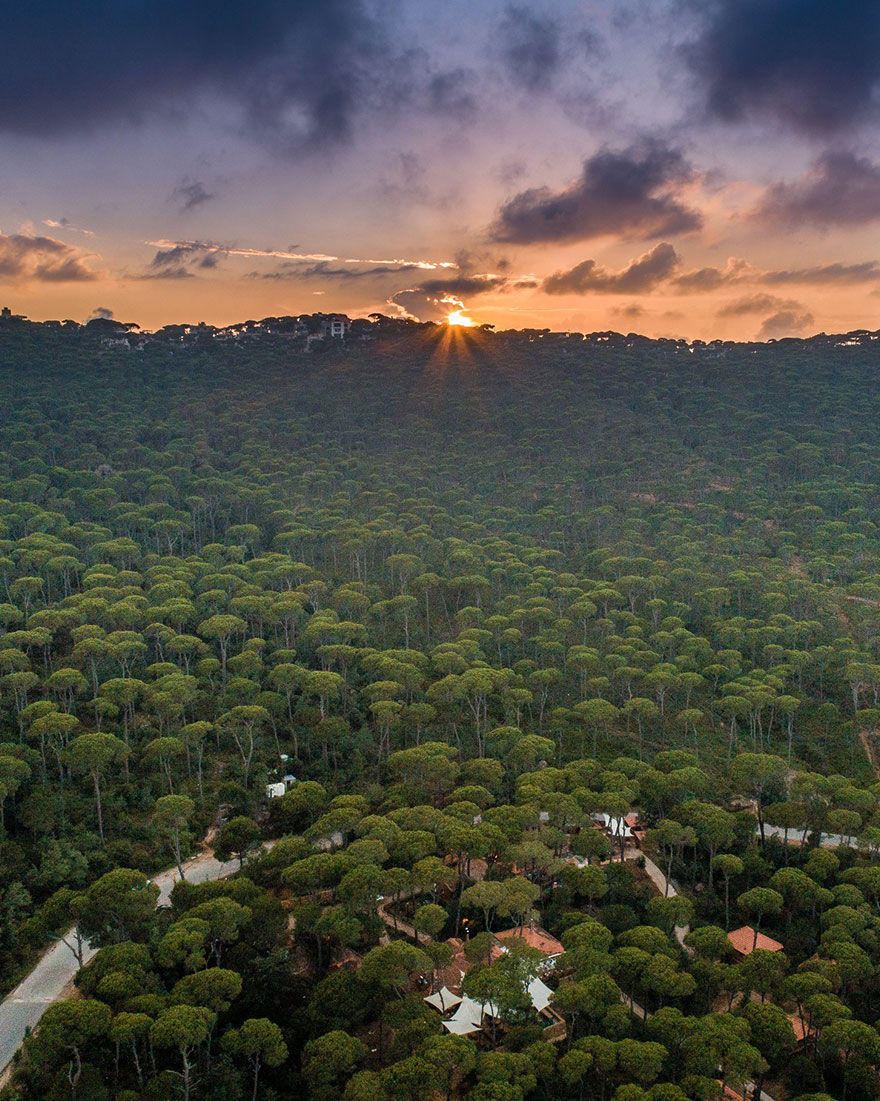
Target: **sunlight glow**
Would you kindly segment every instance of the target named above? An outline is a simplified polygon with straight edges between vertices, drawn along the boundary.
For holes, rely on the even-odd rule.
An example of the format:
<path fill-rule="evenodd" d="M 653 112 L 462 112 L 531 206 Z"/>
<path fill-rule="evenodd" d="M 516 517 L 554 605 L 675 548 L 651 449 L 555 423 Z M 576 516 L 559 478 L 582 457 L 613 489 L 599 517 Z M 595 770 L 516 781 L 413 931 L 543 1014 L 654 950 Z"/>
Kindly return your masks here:
<path fill-rule="evenodd" d="M 451 326 L 470 327 L 474 327 L 476 323 L 465 315 L 463 309 L 459 309 L 448 314 L 446 318 L 446 323 Z"/>

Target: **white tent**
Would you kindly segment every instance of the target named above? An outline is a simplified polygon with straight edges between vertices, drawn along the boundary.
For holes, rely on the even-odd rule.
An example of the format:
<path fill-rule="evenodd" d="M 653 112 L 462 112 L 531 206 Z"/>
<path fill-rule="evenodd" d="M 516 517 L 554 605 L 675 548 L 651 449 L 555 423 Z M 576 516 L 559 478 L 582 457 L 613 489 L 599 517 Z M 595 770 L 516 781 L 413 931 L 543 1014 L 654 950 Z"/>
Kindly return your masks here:
<path fill-rule="evenodd" d="M 445 985 L 438 991 L 422 999 L 440 1012 L 444 1013 L 454 1008 L 462 1002 L 462 997 L 453 993 Z"/>
<path fill-rule="evenodd" d="M 548 1007 L 552 993 L 551 989 L 538 978 L 536 978 L 528 985 L 528 992 L 535 1010 L 539 1013 Z"/>
<path fill-rule="evenodd" d="M 456 1035 L 467 1035 L 481 1030 L 481 1026 L 468 1020 L 459 1021 L 454 1019 L 442 1021 L 443 1027 L 449 1032 Z"/>
<path fill-rule="evenodd" d="M 483 1010 L 480 1004 L 466 997 L 461 1000 L 456 1012 L 450 1020 L 442 1022 L 447 1031 L 459 1035 L 466 1035 L 480 1030 L 482 1026 Z"/>
<path fill-rule="evenodd" d="M 619 837 L 619 836 L 628 837 L 632 836 L 632 831 L 623 817 L 613 817 L 603 812 L 599 812 L 592 815 L 592 818 L 600 824 L 604 829 L 608 829 L 614 836 Z"/>

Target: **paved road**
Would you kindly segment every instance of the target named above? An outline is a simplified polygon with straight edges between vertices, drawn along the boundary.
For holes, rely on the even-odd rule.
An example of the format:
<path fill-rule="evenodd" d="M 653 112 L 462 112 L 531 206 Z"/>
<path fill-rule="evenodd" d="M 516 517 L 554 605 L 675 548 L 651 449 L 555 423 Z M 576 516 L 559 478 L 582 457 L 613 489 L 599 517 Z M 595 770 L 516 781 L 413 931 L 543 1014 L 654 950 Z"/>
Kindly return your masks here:
<path fill-rule="evenodd" d="M 23 981 L 0 1005 L 0 1075 L 4 1071 L 23 1041 L 27 1030 L 35 1027 L 48 1005 L 59 999 L 64 989 L 74 978 L 78 969 L 78 963 L 74 954 L 64 943 L 58 942 L 45 952 L 35 967 Z M 238 870 L 238 861 L 220 862 L 207 853 L 196 857 L 184 865 L 187 881 L 197 883 L 223 878 Z M 158 906 L 167 905 L 173 887 L 180 877 L 176 867 L 156 875 L 154 881 L 160 888 Z M 86 944 L 83 954 L 84 962 L 88 962 L 97 951 Z"/>
<path fill-rule="evenodd" d="M 626 855 L 628 860 L 633 861 L 643 858 L 645 871 L 659 891 L 661 896 L 669 898 L 677 897 L 678 893 L 671 881 L 667 881 L 665 874 L 649 856 L 640 850 L 628 849 Z M 689 926 L 676 926 L 674 932 L 678 943 L 683 946 L 685 937 L 689 931 Z"/>
<path fill-rule="evenodd" d="M 64 989 L 74 978 L 78 969 L 76 958 L 65 944 L 58 942 L 43 955 L 37 965 L 23 981 L 0 1005 L 0 1075 L 4 1071 L 23 1041 L 27 1030 L 35 1027 L 47 1006 L 60 998 Z M 220 862 L 209 854 L 201 854 L 184 865 L 188 882 L 197 883 L 223 878 L 238 870 L 238 861 Z M 173 886 L 180 876 L 175 867 L 156 876 L 154 880 L 160 887 L 158 906 L 167 905 Z M 666 877 L 653 861 L 645 857 L 645 869 L 662 894 L 666 891 Z M 822 847 L 832 848 L 845 843 L 845 839 L 836 835 L 822 835 Z M 765 824 L 765 834 L 782 836 L 784 830 Z M 676 927 L 676 939 L 682 944 L 688 927 Z M 84 961 L 88 962 L 95 952 L 88 944 L 84 950 Z M 667 898 L 675 895 L 675 890 L 670 883 Z M 630 858 L 634 859 L 643 854 L 634 851 Z M 793 830 L 789 837 L 797 836 Z M 271 849 L 272 841 L 265 846 Z"/>
<path fill-rule="evenodd" d="M 853 839 L 834 834 L 827 834 L 823 833 L 821 839 L 821 848 L 835 848 L 853 843 Z M 764 832 L 767 837 L 775 836 L 784 841 L 785 830 L 780 827 L 772 826 L 765 823 Z M 803 834 L 802 830 L 789 829 L 788 834 L 789 843 L 800 843 Z"/>

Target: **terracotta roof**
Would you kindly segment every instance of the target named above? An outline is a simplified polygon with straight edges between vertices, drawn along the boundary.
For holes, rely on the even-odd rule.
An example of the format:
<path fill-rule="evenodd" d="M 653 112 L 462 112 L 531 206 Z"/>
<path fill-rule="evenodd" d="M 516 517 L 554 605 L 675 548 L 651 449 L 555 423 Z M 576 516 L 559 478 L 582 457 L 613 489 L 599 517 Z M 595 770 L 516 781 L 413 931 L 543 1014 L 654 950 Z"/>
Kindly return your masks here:
<path fill-rule="evenodd" d="M 536 949 L 546 956 L 554 956 L 561 955 L 564 951 L 563 945 L 555 938 L 539 926 L 527 928 L 513 928 L 495 934 L 497 940 L 503 943 L 517 939 L 529 947 Z"/>
<path fill-rule="evenodd" d="M 750 926 L 744 926 L 728 933 L 728 939 L 736 952 L 744 956 L 749 955 L 756 948 L 773 952 L 782 951 L 784 946 L 780 943 L 759 932 L 755 944 L 755 929 Z"/>
<path fill-rule="evenodd" d="M 453 952 L 453 959 L 445 966 L 437 971 L 437 980 L 452 989 L 459 988 L 465 974 L 470 970 L 473 965 L 464 954 L 464 947 L 466 942 L 459 938 L 451 937 L 446 940 Z M 490 960 L 494 961 L 502 955 L 501 947 L 493 944 L 490 953 Z"/>
<path fill-rule="evenodd" d="M 800 1016 L 796 1013 L 786 1014 L 786 1015 L 792 1027 L 797 1042 L 802 1042 L 809 1036 L 814 1035 L 814 1030 L 805 1025 Z"/>

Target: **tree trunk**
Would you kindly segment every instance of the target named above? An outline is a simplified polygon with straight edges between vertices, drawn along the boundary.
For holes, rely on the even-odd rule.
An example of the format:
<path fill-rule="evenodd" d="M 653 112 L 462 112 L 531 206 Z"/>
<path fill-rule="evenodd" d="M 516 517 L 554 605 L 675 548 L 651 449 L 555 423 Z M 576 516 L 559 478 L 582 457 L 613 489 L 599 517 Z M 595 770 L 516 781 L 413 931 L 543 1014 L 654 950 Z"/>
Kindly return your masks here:
<path fill-rule="evenodd" d="M 103 844 L 104 839 L 100 782 L 98 771 L 93 771 L 92 776 L 96 801 L 99 836 Z"/>
<path fill-rule="evenodd" d="M 260 1062 L 259 1057 L 256 1057 L 254 1061 L 254 1073 L 253 1080 L 252 1101 L 256 1101 L 258 1093 L 259 1076 L 260 1068 Z"/>

